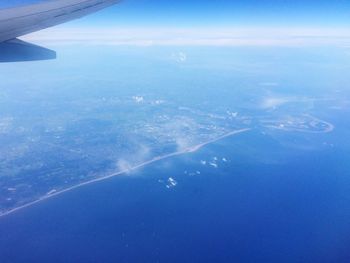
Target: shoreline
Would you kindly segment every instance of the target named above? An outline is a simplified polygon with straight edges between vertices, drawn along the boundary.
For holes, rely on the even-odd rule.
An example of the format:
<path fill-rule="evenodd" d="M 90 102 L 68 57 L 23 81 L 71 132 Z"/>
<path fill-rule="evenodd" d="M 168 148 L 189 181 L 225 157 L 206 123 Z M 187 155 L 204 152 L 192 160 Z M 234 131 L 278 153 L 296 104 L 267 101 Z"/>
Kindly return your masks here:
<path fill-rule="evenodd" d="M 193 153 L 198 151 L 205 146 L 216 142 L 228 137 L 245 132 L 251 130 L 251 128 L 245 128 L 229 132 L 216 138 L 200 144 L 189 147 L 183 150 L 160 156 L 155 157 L 148 161 L 146 161 L 128 169 L 126 169 L 98 178 L 93 179 L 67 188 L 59 191 L 53 192 L 42 197 L 36 200 L 30 202 L 26 204 L 16 207 L 5 212 L 0 214 L 0 219 L 6 216 L 44 201 L 57 196 L 76 189 L 81 187 L 102 181 L 118 176 L 143 167 L 153 163 L 173 157 L 189 153 Z"/>

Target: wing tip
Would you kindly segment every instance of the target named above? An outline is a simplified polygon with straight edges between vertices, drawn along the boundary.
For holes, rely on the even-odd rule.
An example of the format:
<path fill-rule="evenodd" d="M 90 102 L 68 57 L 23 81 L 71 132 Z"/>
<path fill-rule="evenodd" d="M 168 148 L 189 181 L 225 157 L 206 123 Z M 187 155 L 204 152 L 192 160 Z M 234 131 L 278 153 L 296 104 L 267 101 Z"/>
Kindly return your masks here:
<path fill-rule="evenodd" d="M 49 60 L 56 59 L 56 52 L 52 50 L 39 46 L 17 39 L 12 40 L 0 43 L 0 63 L 11 62 L 19 62 L 32 61 Z"/>

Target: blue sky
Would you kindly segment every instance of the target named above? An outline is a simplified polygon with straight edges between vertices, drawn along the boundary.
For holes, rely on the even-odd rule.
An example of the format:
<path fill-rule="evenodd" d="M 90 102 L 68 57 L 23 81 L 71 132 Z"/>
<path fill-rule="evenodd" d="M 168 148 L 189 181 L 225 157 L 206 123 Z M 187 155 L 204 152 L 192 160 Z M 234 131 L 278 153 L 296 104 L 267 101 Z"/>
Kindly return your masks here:
<path fill-rule="evenodd" d="M 65 44 L 76 43 L 118 45 L 190 45 L 241 46 L 253 45 L 266 46 L 301 46 L 305 45 L 350 46 L 350 0 L 230 0 L 128 0 L 123 0 L 119 4 L 78 20 L 25 36 L 25 40 L 41 44 Z M 32 3 L 41 0 L 0 0 L 0 6 L 13 6 Z"/>
<path fill-rule="evenodd" d="M 170 26 L 174 27 L 197 26 L 301 26 L 345 26 L 350 25 L 350 1 L 346 0 L 278 0 L 182 0 L 123 0 L 122 3 L 114 7 L 94 15 L 88 19 L 84 19 L 74 23 L 81 25 L 92 22 L 102 24 L 112 24 L 124 26 Z M 3 6 L 35 2 L 37 0 L 1 0 Z"/>
<path fill-rule="evenodd" d="M 350 18 L 350 1 L 328 0 L 330 1 L 318 0 L 309 1 L 296 0 L 292 1 L 288 0 L 235 0 L 228 1 L 222 0 L 203 1 L 197 0 L 179 0 L 175 1 L 163 0 L 126 0 L 118 7 L 113 7 L 114 17 L 120 23 L 140 24 L 144 23 L 156 25 L 161 23 L 165 23 L 173 26 L 180 25 L 225 25 L 269 25 L 310 25 L 314 26 L 319 25 L 338 25 L 349 24 Z M 113 14 L 111 10 L 105 14 Z"/>

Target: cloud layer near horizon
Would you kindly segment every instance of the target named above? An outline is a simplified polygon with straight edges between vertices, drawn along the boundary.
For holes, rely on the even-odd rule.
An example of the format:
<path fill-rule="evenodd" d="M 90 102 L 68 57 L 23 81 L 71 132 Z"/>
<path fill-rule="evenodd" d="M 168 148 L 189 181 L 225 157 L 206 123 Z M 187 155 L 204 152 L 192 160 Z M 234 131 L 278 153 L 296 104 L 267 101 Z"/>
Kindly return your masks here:
<path fill-rule="evenodd" d="M 81 28 L 63 27 L 58 27 L 45 30 L 23 37 L 24 40 L 47 44 L 58 45 L 78 44 L 93 45 L 122 45 L 145 46 L 155 46 L 159 45 L 168 46 L 252 46 L 289 46 L 293 47 L 302 46 L 350 46 L 350 29 L 346 28 L 262 28 L 255 27 L 245 28 L 124 28 L 112 27 L 108 28 L 88 27 Z"/>

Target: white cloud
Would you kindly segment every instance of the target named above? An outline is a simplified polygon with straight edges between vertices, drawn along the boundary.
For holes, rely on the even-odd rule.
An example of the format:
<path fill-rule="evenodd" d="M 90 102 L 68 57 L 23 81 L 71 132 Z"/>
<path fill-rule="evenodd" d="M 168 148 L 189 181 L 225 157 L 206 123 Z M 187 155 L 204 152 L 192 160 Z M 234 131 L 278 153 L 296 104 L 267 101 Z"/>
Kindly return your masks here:
<path fill-rule="evenodd" d="M 145 162 L 150 159 L 151 155 L 151 150 L 148 146 L 140 144 L 140 145 L 137 151 L 129 155 L 123 156 L 122 158 L 118 159 L 116 163 L 116 167 L 119 171 L 130 172 L 138 165 Z"/>
<path fill-rule="evenodd" d="M 119 171 L 127 171 L 127 172 L 131 170 L 132 168 L 132 166 L 127 160 L 121 159 L 117 161 L 117 167 Z"/>
<path fill-rule="evenodd" d="M 187 46 L 191 45 L 210 46 L 302 46 L 325 45 L 350 46 L 350 28 L 284 28 L 252 27 L 212 28 L 120 28 L 113 27 L 107 28 L 94 27 L 74 28 L 66 26 L 60 26 L 38 32 L 24 37 L 25 40 L 32 41 L 39 43 L 48 43 L 56 45 L 78 44 L 95 45 L 125 45 L 148 46 L 166 45 Z M 187 56 L 180 56 L 186 60 Z"/>
<path fill-rule="evenodd" d="M 281 106 L 286 103 L 290 102 L 291 99 L 290 98 L 282 97 L 267 97 L 262 101 L 261 108 L 266 109 L 274 109 L 280 106 Z"/>
<path fill-rule="evenodd" d="M 177 151 L 181 151 L 179 152 L 185 151 L 191 146 L 192 146 L 191 142 L 186 138 L 181 136 L 182 137 L 178 136 L 180 137 L 176 137 L 175 140 L 177 147 Z"/>
<path fill-rule="evenodd" d="M 172 57 L 175 61 L 179 63 L 183 63 L 187 61 L 187 54 L 183 52 L 177 52 L 179 53 L 174 53 L 172 56 Z"/>
<path fill-rule="evenodd" d="M 178 183 L 174 178 L 170 177 L 169 177 L 167 181 L 167 185 L 166 186 L 167 188 L 171 188 L 176 187 Z"/>
<path fill-rule="evenodd" d="M 133 96 L 132 98 L 136 103 L 140 103 L 144 102 L 144 97 L 140 96 Z"/>
<path fill-rule="evenodd" d="M 218 164 L 214 163 L 215 162 L 210 162 L 209 165 L 215 168 L 218 168 Z"/>

